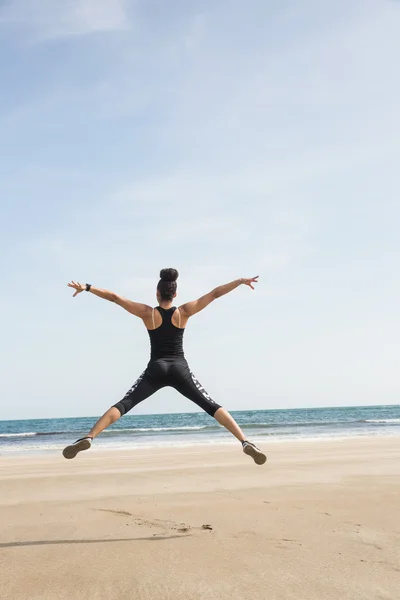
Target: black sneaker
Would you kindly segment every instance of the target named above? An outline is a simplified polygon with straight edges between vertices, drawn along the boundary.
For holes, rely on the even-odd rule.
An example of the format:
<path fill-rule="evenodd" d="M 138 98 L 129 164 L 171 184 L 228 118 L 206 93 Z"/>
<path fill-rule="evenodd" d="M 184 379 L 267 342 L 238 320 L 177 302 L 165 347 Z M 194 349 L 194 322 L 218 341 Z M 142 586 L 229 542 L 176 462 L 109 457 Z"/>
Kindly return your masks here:
<path fill-rule="evenodd" d="M 65 448 L 62 453 L 66 459 L 72 459 L 81 451 L 89 449 L 91 447 L 92 439 L 91 437 L 87 437 L 76 440 L 77 441 L 70 445 Z"/>
<path fill-rule="evenodd" d="M 265 463 L 267 459 L 266 455 L 257 447 L 252 443 L 247 441 L 243 441 L 245 442 L 242 442 L 243 452 L 247 455 L 251 456 L 257 465 L 261 465 Z"/>

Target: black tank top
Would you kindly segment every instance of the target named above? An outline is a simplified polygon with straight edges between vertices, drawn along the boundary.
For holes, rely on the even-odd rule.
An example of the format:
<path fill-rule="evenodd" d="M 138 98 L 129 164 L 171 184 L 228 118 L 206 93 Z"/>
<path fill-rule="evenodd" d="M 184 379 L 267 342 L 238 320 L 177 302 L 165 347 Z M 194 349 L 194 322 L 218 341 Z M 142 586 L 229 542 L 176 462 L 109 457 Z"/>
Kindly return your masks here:
<path fill-rule="evenodd" d="M 173 307 L 169 309 L 164 309 L 161 307 L 156 307 L 162 318 L 162 322 L 161 326 L 153 330 L 148 330 L 150 338 L 151 350 L 150 360 L 156 360 L 162 358 L 169 358 L 184 357 L 183 344 L 183 339 L 184 329 L 175 327 L 172 323 L 172 317 L 177 307 Z"/>

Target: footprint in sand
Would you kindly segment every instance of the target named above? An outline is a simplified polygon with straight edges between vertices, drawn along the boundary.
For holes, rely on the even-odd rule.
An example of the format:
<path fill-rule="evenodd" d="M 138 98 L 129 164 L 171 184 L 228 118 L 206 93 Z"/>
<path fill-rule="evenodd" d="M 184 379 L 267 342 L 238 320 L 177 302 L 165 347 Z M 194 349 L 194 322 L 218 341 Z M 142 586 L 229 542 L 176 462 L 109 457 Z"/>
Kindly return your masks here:
<path fill-rule="evenodd" d="M 93 510 L 105 512 L 108 512 L 116 515 L 127 516 L 131 516 L 133 515 L 129 512 L 123 510 L 109 509 L 91 509 Z"/>
<path fill-rule="evenodd" d="M 117 516 L 122 516 L 126 517 L 129 516 L 134 517 L 133 522 L 139 526 L 145 526 L 151 528 L 157 528 L 163 530 L 163 532 L 170 531 L 176 531 L 180 533 L 187 533 L 196 530 L 213 530 L 212 526 L 208 524 L 205 524 L 200 527 L 193 527 L 184 523 L 177 523 L 172 521 L 157 519 L 150 520 L 136 517 L 131 513 L 127 511 L 118 509 L 106 509 L 98 508 L 93 510 L 104 512 L 108 512 Z"/>

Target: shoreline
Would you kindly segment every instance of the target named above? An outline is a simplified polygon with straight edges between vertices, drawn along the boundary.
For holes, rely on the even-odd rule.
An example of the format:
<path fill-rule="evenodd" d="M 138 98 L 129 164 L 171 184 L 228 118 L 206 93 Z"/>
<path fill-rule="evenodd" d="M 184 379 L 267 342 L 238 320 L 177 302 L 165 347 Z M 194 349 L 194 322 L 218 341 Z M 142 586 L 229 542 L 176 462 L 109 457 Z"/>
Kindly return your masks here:
<path fill-rule="evenodd" d="M 99 446 L 94 442 L 90 452 L 102 453 L 106 453 L 154 451 L 158 450 L 167 452 L 175 450 L 186 450 L 192 448 L 201 448 L 210 450 L 214 448 L 238 446 L 239 442 L 235 438 L 219 439 L 214 440 L 210 439 L 210 441 L 196 440 L 178 442 L 168 441 L 152 444 L 128 442 L 120 445 L 111 442 L 103 443 Z M 337 435 L 293 437 L 276 436 L 252 437 L 250 439 L 268 453 L 268 446 L 299 444 L 314 444 L 319 443 L 323 444 L 370 440 L 386 440 L 396 439 L 400 441 L 400 435 L 397 433 L 388 433 L 348 435 Z M 2 459 L 14 458 L 16 459 L 30 456 L 33 458 L 43 456 L 56 456 L 61 452 L 65 445 L 60 445 L 59 448 L 31 448 L 27 449 L 19 448 L 14 449 L 9 447 L 6 450 L 0 451 L 0 463 Z"/>
<path fill-rule="evenodd" d="M 212 457 L 219 454 L 225 457 L 243 455 L 240 443 L 236 440 L 206 444 L 202 443 L 165 447 L 161 446 L 141 446 L 118 448 L 110 446 L 101 448 L 93 446 L 90 450 L 79 453 L 76 458 L 67 461 L 62 455 L 62 450 L 30 453 L 13 453 L 9 455 L 0 455 L 0 468 L 9 462 L 27 462 L 31 463 L 42 462 L 58 464 L 60 459 L 62 465 L 74 465 L 91 463 L 107 459 L 111 455 L 125 460 L 137 457 L 144 457 L 151 459 L 160 456 L 169 459 L 188 457 L 199 455 Z M 350 449 L 355 450 L 389 447 L 398 450 L 400 459 L 400 436 L 380 435 L 382 436 L 358 436 L 338 438 L 313 438 L 278 440 L 262 445 L 267 455 L 277 455 L 282 456 L 299 451 L 307 452 L 311 447 L 314 452 L 317 448 L 323 453 Z M 185 468 L 184 460 L 180 467 Z M 314 456 L 314 460 L 318 458 L 318 453 Z"/>

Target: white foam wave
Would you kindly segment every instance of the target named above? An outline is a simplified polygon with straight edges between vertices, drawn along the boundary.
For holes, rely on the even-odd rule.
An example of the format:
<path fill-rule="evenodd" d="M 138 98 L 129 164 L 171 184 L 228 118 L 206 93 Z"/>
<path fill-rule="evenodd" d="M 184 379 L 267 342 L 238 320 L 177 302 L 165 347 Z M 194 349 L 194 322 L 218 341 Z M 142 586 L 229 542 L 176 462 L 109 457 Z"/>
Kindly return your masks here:
<path fill-rule="evenodd" d="M 383 424 L 387 423 L 392 424 L 400 424 L 400 418 L 393 418 L 391 419 L 373 419 L 367 420 L 364 422 L 370 423 L 374 423 Z"/>
<path fill-rule="evenodd" d="M 0 437 L 7 437 L 5 438 L 14 437 L 27 437 L 34 436 L 37 434 L 34 432 L 24 432 L 22 433 L 8 433 L 0 434 Z"/>
<path fill-rule="evenodd" d="M 202 426 L 193 426 L 171 427 L 164 427 L 142 428 L 128 428 L 120 429 L 106 430 L 104 433 L 114 434 L 124 432 L 154 432 L 169 431 L 174 432 L 172 431 L 191 430 L 201 430 L 206 428 L 208 426 L 204 425 Z"/>

